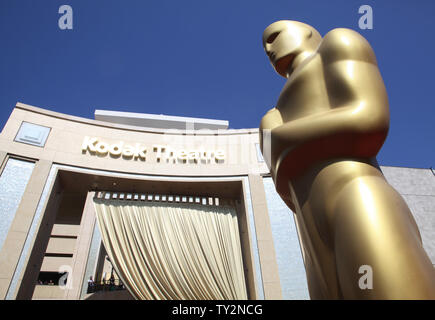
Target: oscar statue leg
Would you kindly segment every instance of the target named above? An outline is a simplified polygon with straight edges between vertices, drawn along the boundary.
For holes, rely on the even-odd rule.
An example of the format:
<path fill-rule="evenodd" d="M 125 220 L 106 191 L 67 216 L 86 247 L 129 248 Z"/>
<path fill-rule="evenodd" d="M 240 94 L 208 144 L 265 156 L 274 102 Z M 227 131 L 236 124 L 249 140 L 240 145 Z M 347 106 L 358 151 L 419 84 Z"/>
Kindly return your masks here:
<path fill-rule="evenodd" d="M 308 229 L 304 219 L 302 211 L 299 211 L 302 213 L 295 215 L 296 223 L 300 239 L 307 279 L 307 284 L 311 300 L 328 299 L 340 299 L 341 297 L 339 290 L 338 283 L 335 273 L 336 268 L 334 261 L 333 251 L 326 247 L 324 243 L 320 241 L 319 235 L 316 230 L 312 228 L 312 221 L 307 221 L 310 225 L 310 230 Z M 332 277 L 326 275 L 328 268 L 333 273 Z M 318 250 L 320 247 L 323 253 L 319 254 Z"/>
<path fill-rule="evenodd" d="M 388 184 L 383 176 L 380 174 L 376 176 L 362 176 L 354 179 L 346 185 L 336 198 L 335 210 L 333 226 L 334 230 L 334 243 L 338 278 L 344 299 L 435 299 L 435 270 L 423 248 L 419 232 L 408 206 L 399 194 Z M 372 273 L 372 288 L 361 286 L 361 278 L 363 274 L 359 273 L 361 266 L 370 266 Z"/>
<path fill-rule="evenodd" d="M 324 181 L 331 181 L 331 179 L 324 179 L 317 173 L 321 170 L 317 169 L 310 174 L 306 175 L 297 181 L 288 181 L 292 196 L 296 212 L 295 217 L 307 278 L 307 282 L 310 298 L 314 300 L 321 299 L 338 299 L 342 298 L 338 283 L 336 272 L 335 255 L 333 245 L 333 241 L 328 240 L 328 234 L 331 234 L 329 223 L 324 223 L 327 216 L 325 212 L 328 195 L 323 196 L 321 189 L 329 189 Z M 320 176 L 321 179 L 315 179 Z"/>

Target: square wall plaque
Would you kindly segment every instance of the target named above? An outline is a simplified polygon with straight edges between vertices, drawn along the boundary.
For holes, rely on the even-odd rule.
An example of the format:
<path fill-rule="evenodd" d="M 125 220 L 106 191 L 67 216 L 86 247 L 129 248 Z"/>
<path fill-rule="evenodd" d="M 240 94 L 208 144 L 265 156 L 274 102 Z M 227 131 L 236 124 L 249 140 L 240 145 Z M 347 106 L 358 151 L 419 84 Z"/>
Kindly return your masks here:
<path fill-rule="evenodd" d="M 51 128 L 23 121 L 17 135 L 16 136 L 14 141 L 28 144 L 41 147 L 44 147 L 45 144 L 51 129 Z"/>

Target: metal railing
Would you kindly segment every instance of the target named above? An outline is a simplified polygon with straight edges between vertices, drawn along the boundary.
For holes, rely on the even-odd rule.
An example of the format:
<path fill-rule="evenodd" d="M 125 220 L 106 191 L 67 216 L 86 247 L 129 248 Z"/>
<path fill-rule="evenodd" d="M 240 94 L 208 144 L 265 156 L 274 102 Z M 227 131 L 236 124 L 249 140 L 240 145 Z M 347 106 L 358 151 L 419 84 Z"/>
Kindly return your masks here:
<path fill-rule="evenodd" d="M 94 282 L 88 282 L 87 294 L 88 293 L 93 293 L 101 291 L 109 291 L 126 290 L 125 286 L 124 285 L 119 279 L 114 279 L 116 280 L 107 280 L 99 282 L 100 283 Z"/>
<path fill-rule="evenodd" d="M 113 200 L 129 200 L 133 201 L 156 202 L 179 203 L 200 204 L 210 206 L 217 206 L 231 203 L 231 200 L 221 199 L 217 197 L 204 196 L 184 195 L 151 194 L 139 193 L 120 192 L 102 191 L 96 191 L 95 196 L 96 199 Z"/>

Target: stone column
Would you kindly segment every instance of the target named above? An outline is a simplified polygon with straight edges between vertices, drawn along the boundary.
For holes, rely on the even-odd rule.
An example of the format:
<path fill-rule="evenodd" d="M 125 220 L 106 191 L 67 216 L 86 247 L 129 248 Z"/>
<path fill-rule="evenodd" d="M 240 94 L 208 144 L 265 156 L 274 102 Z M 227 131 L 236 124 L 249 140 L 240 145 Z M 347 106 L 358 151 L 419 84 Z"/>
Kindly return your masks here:
<path fill-rule="evenodd" d="M 256 233 L 263 286 L 265 299 L 270 299 L 274 300 L 278 299 L 282 299 L 282 294 L 275 251 L 273 241 L 272 231 L 267 207 L 266 196 L 261 175 L 248 174 L 252 203 L 253 211 Z"/>

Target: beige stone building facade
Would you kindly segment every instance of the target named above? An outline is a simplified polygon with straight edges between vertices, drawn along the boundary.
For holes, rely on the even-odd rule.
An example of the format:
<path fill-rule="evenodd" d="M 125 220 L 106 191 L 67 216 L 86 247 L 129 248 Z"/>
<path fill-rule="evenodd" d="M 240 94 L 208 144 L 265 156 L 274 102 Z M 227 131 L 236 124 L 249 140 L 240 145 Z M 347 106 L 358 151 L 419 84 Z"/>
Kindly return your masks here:
<path fill-rule="evenodd" d="M 258 129 L 198 129 L 187 124 L 186 130 L 153 128 L 74 117 L 23 104 L 17 103 L 0 135 L 0 208 L 2 216 L 0 227 L 0 299 L 131 299 L 128 288 L 114 291 L 96 290 L 89 291 L 88 280 L 100 283 L 116 272 L 107 256 L 96 220 L 93 198 L 106 195 L 133 201 L 140 201 L 202 204 L 206 206 L 230 205 L 237 211 L 237 217 L 246 288 L 249 299 L 308 299 L 303 261 L 293 214 L 283 203 L 275 191 L 268 169 L 259 152 L 258 141 Z M 435 177 L 430 169 L 415 169 L 382 167 L 387 179 L 404 197 L 413 212 L 422 233 L 423 245 L 435 263 Z"/>

